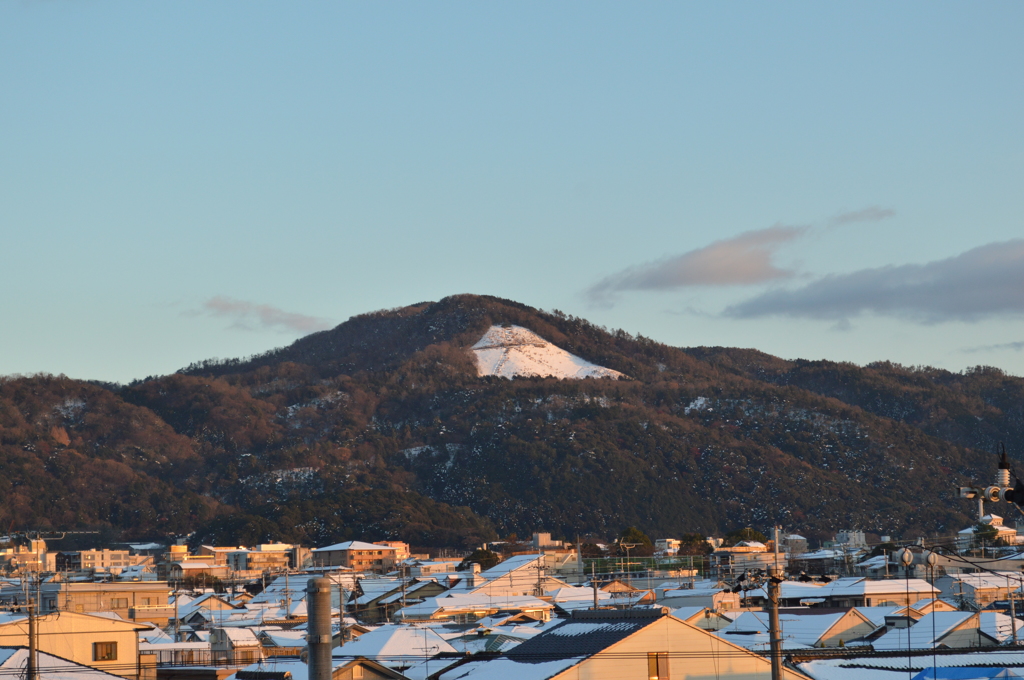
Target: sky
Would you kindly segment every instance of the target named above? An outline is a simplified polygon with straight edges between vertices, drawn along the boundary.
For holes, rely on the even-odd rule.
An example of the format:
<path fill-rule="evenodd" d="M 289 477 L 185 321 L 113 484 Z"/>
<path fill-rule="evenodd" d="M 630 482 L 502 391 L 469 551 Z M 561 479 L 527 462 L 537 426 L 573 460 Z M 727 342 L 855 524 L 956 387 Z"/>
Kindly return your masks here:
<path fill-rule="evenodd" d="M 782 357 L 937 366 L 958 371 L 981 363 L 1024 374 L 1024 2 L 459 3 L 82 2 L 10 0 L 0 10 L 0 375 L 46 373 L 120 382 L 172 372 L 197 360 L 259 353 L 362 313 L 465 293 L 496 295 L 680 346 L 718 345 L 756 348 Z"/>

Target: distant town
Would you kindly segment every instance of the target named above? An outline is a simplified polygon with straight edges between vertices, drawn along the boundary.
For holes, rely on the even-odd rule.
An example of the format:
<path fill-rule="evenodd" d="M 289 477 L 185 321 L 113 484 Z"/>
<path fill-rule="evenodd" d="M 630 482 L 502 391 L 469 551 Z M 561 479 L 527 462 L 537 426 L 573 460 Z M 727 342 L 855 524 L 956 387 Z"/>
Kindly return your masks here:
<path fill-rule="evenodd" d="M 950 538 L 897 542 L 850 528 L 815 546 L 796 533 L 743 528 L 721 537 L 651 538 L 632 528 L 609 544 L 553 539 L 549 533 L 485 544 L 471 552 L 446 550 L 415 554 L 405 542 L 371 539 L 314 547 L 280 543 L 243 546 L 190 545 L 187 536 L 172 543 L 131 543 L 111 549 L 53 551 L 44 534 L 0 536 L 0 631 L 4 670 L 30 680 L 51 674 L 70 679 L 199 680 L 401 679 L 626 677 L 815 678 L 953 677 L 951 669 L 1000 667 L 1020 663 L 1021 620 L 1017 618 L 1024 566 L 1023 538 L 998 515 L 988 514 Z M 780 658 L 772 676 L 773 638 Z M 322 597 L 320 621 L 312 597 Z"/>

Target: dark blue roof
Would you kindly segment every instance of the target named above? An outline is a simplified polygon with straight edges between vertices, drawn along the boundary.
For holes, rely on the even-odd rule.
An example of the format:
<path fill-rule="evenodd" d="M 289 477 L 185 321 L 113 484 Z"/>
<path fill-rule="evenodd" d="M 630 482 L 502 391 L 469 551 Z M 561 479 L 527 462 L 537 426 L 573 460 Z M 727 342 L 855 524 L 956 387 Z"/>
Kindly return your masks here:
<path fill-rule="evenodd" d="M 578 657 L 588 657 L 598 653 L 655 622 L 664 615 L 661 610 L 626 610 L 622 611 L 594 611 L 576 612 L 572 618 L 539 634 L 508 651 L 504 656 L 517 662 L 534 663 Z"/>

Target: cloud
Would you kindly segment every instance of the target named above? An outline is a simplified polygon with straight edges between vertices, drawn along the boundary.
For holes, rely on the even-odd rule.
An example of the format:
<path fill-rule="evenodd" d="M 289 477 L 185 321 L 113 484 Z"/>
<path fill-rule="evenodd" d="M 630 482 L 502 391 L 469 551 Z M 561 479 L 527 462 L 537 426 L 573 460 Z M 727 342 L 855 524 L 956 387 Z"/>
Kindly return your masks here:
<path fill-rule="evenodd" d="M 203 306 L 204 310 L 213 316 L 234 319 L 230 327 L 245 330 L 273 330 L 309 333 L 330 328 L 334 325 L 330 320 L 285 311 L 269 305 L 252 303 L 223 296 L 216 296 L 206 301 Z"/>
<path fill-rule="evenodd" d="M 965 353 L 972 353 L 993 351 L 1006 350 L 1020 351 L 1024 350 L 1024 341 L 1017 341 L 1012 342 L 978 346 L 966 348 L 962 350 Z"/>
<path fill-rule="evenodd" d="M 723 315 L 736 318 L 751 318 L 769 316 L 840 320 L 867 312 L 925 323 L 949 321 L 975 321 L 988 317 L 1024 314 L 1024 238 L 979 246 L 954 257 L 924 264 L 912 264 L 866 269 L 847 274 L 830 275 L 793 290 L 778 289 L 769 291 L 726 309 Z"/>
<path fill-rule="evenodd" d="M 871 206 L 857 211 L 850 211 L 838 214 L 829 220 L 829 226 L 839 226 L 852 223 L 863 222 L 877 222 L 895 215 L 895 211 L 891 209 L 881 208 L 877 206 Z"/>
<path fill-rule="evenodd" d="M 747 232 L 732 238 L 717 241 L 705 247 L 661 260 L 630 267 L 604 278 L 587 290 L 587 295 L 595 301 L 607 301 L 613 293 L 630 290 L 670 290 L 694 286 L 716 286 L 749 285 L 788 278 L 794 275 L 794 271 L 778 268 L 772 261 L 775 251 L 781 246 L 801 236 L 809 227 L 777 225 L 769 228 Z"/>

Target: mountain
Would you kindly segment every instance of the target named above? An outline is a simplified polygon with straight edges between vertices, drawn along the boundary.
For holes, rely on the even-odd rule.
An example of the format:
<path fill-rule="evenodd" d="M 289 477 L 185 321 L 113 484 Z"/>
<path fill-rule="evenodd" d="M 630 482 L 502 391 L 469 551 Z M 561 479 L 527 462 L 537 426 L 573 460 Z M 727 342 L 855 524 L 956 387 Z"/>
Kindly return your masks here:
<path fill-rule="evenodd" d="M 6 529 L 104 527 L 133 539 L 196 530 L 196 539 L 243 543 L 280 539 L 320 544 L 353 538 L 401 538 L 419 546 L 469 546 L 499 535 L 545 530 L 570 538 L 579 535 L 613 536 L 631 524 L 651 534 L 712 533 L 748 525 L 764 529 L 776 523 L 819 539 L 845 527 L 910 537 L 950 533 L 972 522 L 974 506 L 953 496 L 954 486 L 993 476 L 995 441 L 1007 441 L 1012 456 L 1024 423 L 1024 381 L 987 367 L 956 374 L 936 369 L 784 360 L 748 349 L 676 348 L 620 331 L 608 331 L 579 318 L 490 297 L 463 295 L 360 316 L 254 358 L 195 363 L 176 374 L 120 386 L 98 385 L 52 376 L 0 379 L 0 521 Z"/>

